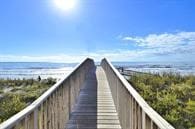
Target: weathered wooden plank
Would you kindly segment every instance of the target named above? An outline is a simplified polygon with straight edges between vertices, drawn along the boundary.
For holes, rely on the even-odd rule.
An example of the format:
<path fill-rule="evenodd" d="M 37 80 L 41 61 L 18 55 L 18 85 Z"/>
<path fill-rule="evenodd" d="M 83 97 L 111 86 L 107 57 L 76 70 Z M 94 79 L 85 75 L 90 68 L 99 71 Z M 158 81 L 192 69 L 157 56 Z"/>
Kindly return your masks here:
<path fill-rule="evenodd" d="M 106 124 L 96 124 L 98 125 L 94 124 L 67 124 L 67 128 L 70 129 L 121 129 L 120 125 Z"/>
<path fill-rule="evenodd" d="M 120 124 L 119 120 L 109 120 L 111 119 L 107 120 L 103 119 L 105 120 L 98 119 L 100 120 L 92 119 L 87 121 L 85 120 L 79 119 L 77 120 L 69 120 L 68 124 L 72 124 L 83 123 L 83 124 L 90 123 L 105 124 Z"/>
<path fill-rule="evenodd" d="M 66 126 L 67 129 L 121 129 L 120 123 L 118 119 L 118 115 L 116 110 L 109 86 L 107 81 L 106 76 L 102 68 L 101 67 L 97 67 L 97 69 L 92 71 L 86 80 L 85 86 L 81 89 L 80 94 L 77 100 L 78 100 L 73 109 L 71 115 L 70 119 Z"/>

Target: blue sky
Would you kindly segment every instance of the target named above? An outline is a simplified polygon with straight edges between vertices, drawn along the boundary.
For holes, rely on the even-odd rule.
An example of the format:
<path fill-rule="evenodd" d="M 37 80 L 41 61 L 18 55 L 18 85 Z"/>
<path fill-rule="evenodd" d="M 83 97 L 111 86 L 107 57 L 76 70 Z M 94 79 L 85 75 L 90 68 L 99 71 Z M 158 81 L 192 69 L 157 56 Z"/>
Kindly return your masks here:
<path fill-rule="evenodd" d="M 195 7 L 194 9 L 195 1 L 193 0 L 117 0 L 77 0 L 75 8 L 68 11 L 61 10 L 55 6 L 53 0 L 6 0 L 4 1 L 0 1 L 0 61 L 41 61 L 64 62 L 77 62 L 88 56 L 98 60 L 105 57 L 113 61 L 189 61 L 195 61 Z"/>

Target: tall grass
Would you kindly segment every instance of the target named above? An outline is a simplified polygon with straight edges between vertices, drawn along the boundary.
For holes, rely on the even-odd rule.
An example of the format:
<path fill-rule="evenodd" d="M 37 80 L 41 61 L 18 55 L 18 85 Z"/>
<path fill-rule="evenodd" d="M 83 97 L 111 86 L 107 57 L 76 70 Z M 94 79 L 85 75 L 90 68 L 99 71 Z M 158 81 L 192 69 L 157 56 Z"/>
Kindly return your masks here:
<path fill-rule="evenodd" d="M 36 79 L 21 79 L 23 80 L 17 79 L 13 80 L 9 79 L 0 79 L 0 95 L 2 96 L 0 99 L 0 123 L 6 120 L 12 116 L 20 111 L 31 103 L 35 100 L 52 85 L 55 84 L 56 80 L 51 78 L 41 80 L 39 77 L 36 81 Z M 11 89 L 6 92 L 5 91 L 5 90 L 3 90 L 7 88 Z"/>
<path fill-rule="evenodd" d="M 182 129 L 195 128 L 195 76 L 191 75 L 185 76 L 181 76 L 180 74 L 176 73 L 172 73 L 154 74 L 155 75 L 147 74 L 142 74 L 138 73 L 140 74 L 135 74 L 131 76 L 128 80 L 132 85 L 154 109 L 155 110 L 176 128 L 178 129 Z"/>

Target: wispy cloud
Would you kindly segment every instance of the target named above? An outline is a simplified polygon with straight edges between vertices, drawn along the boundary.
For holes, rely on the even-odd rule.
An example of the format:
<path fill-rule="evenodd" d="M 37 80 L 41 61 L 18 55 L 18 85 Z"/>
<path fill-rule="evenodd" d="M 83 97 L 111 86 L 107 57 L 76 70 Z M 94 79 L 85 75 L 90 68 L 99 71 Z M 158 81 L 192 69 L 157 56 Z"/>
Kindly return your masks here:
<path fill-rule="evenodd" d="M 0 55 L 0 62 L 10 62 L 8 61 L 17 62 L 64 62 L 68 63 L 79 62 L 83 60 L 87 57 L 92 58 L 96 61 L 101 61 L 102 58 L 107 58 L 112 61 L 155 61 L 153 60 L 158 61 L 161 59 L 154 56 L 165 56 L 168 58 L 174 51 L 178 53 L 177 51 L 184 51 L 184 52 L 179 54 L 184 54 L 187 50 L 187 53 L 189 53 L 189 49 L 191 52 L 194 50 L 190 50 L 190 48 L 182 48 L 182 50 L 179 50 L 179 48 L 165 49 L 161 48 L 157 48 L 155 49 L 142 49 L 130 50 L 126 49 L 108 50 L 104 50 L 93 52 L 84 52 L 81 54 L 61 54 L 46 56 L 31 56 L 25 55 L 20 56 L 14 55 Z M 190 60 L 194 60 L 193 58 L 187 57 L 183 59 L 185 59 L 189 58 Z M 183 56 L 179 55 L 179 60 L 183 58 Z M 195 56 L 195 55 L 193 52 L 191 55 L 191 56 Z M 174 55 L 176 55 L 175 52 Z M 168 57 L 167 55 L 168 53 Z"/>
<path fill-rule="evenodd" d="M 57 54 L 59 55 L 43 56 L 36 56 L 20 55 L 0 55 L 0 61 L 3 62 L 11 61 L 12 62 L 68 62 L 66 63 L 71 62 L 78 62 L 84 59 L 86 57 L 81 56 L 67 55 L 61 54 Z"/>
<path fill-rule="evenodd" d="M 194 56 L 195 58 L 195 32 L 179 32 L 175 33 L 170 33 L 154 34 L 150 34 L 142 37 L 138 36 L 131 36 L 123 37 L 121 34 L 118 38 L 122 39 L 121 40 L 132 44 L 132 43 L 138 46 L 134 49 L 129 50 L 128 48 L 124 49 L 104 50 L 100 50 L 92 52 L 86 52 L 88 51 L 81 52 L 78 54 L 59 54 L 47 56 L 42 56 L 44 55 L 39 56 L 17 55 L 6 55 L 0 54 L 0 61 L 24 61 L 35 62 L 33 61 L 40 62 L 79 62 L 88 57 L 95 59 L 97 61 L 101 61 L 101 59 L 105 57 L 111 60 L 112 61 L 148 61 L 156 59 L 161 61 L 160 57 L 165 57 L 165 60 L 168 60 L 168 58 L 172 60 L 187 60 L 191 61 L 191 60 L 195 61 Z"/>
<path fill-rule="evenodd" d="M 106 58 L 110 59 L 112 61 L 129 61 L 133 59 L 135 59 L 138 57 L 142 57 L 140 56 L 145 55 L 143 52 L 135 50 L 136 51 L 125 50 L 119 49 L 117 50 L 102 50 L 94 52 L 83 52 L 80 54 L 61 54 L 49 56 L 29 56 L 9 55 L 0 55 L 0 62 L 12 61 L 13 62 L 65 62 L 70 63 L 75 62 L 79 62 L 86 58 L 87 57 L 95 59 L 95 61 L 101 61 L 101 59 Z"/>
<path fill-rule="evenodd" d="M 194 53 L 195 47 L 195 32 L 178 32 L 176 33 L 170 33 L 154 34 L 150 34 L 146 36 L 142 37 L 136 36 L 130 36 L 122 37 L 122 40 L 131 43 L 133 43 L 143 51 L 147 52 L 145 53 L 158 54 L 167 54 L 176 53 L 174 54 L 181 53 Z"/>
<path fill-rule="evenodd" d="M 161 47 L 177 45 L 183 45 L 193 43 L 195 43 L 195 32 L 180 32 L 176 33 L 173 34 L 171 33 L 155 34 L 150 34 L 144 37 L 135 37 L 129 36 L 121 38 L 126 41 L 132 41 L 136 43 L 137 43 L 138 46 L 148 47 L 150 48 L 157 47 Z"/>

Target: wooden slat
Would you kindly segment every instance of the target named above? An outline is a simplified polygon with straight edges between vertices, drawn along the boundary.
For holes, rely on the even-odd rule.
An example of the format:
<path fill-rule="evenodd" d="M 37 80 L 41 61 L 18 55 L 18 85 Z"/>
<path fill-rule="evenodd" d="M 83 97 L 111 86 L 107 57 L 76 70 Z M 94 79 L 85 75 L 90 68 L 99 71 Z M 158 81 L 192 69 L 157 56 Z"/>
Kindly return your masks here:
<path fill-rule="evenodd" d="M 65 128 L 70 129 L 121 129 L 120 123 L 118 119 L 118 116 L 111 93 L 111 91 L 108 84 L 105 73 L 101 67 L 97 67 L 97 69 L 93 69 L 86 80 L 85 86 L 80 90 L 80 94 L 78 97 L 77 102 L 74 106 L 69 122 L 67 123 Z"/>

